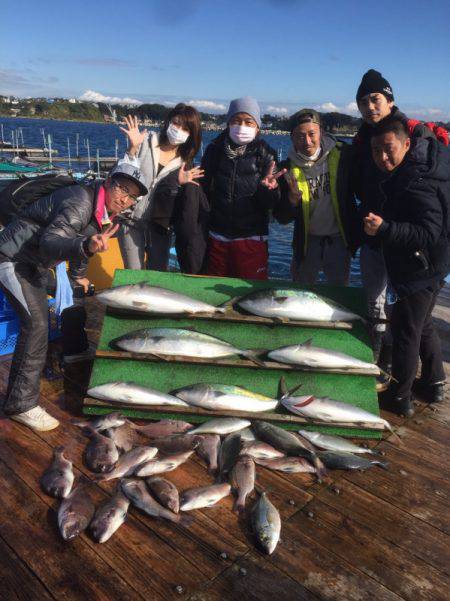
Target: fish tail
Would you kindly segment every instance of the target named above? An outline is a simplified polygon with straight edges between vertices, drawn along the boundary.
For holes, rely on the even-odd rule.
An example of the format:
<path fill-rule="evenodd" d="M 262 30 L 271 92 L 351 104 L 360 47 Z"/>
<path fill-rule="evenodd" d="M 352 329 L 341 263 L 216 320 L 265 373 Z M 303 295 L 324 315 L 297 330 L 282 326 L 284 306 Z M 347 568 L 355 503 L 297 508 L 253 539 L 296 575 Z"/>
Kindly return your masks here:
<path fill-rule="evenodd" d="M 385 461 L 377 460 L 370 462 L 374 465 L 376 465 L 383 469 L 388 470 L 389 468 L 389 463 Z"/>
<path fill-rule="evenodd" d="M 233 507 L 233 512 L 240 514 L 244 512 L 245 508 L 245 501 L 241 496 L 237 496 L 239 497 L 235 500 Z"/>
<path fill-rule="evenodd" d="M 265 367 L 265 362 L 259 357 L 268 351 L 265 350 L 267 349 L 251 349 L 249 350 L 241 351 L 241 353 L 240 354 L 256 364 L 257 365 L 261 367 Z"/>
<path fill-rule="evenodd" d="M 312 462 L 316 470 L 316 475 L 318 483 L 321 483 L 324 477 L 327 473 L 326 467 L 325 466 L 321 459 L 316 455 L 314 455 L 312 459 Z"/>

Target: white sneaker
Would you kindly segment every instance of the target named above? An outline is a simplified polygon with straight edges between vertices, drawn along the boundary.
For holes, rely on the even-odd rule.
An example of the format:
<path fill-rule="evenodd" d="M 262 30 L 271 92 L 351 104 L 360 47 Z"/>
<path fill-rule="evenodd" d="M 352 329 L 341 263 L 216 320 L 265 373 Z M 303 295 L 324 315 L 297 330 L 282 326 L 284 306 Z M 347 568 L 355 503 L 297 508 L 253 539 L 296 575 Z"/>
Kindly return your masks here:
<path fill-rule="evenodd" d="M 51 416 L 44 408 L 39 405 L 25 412 L 15 415 L 10 416 L 11 419 L 24 424 L 34 430 L 39 431 L 48 431 L 58 427 L 59 421 Z"/>

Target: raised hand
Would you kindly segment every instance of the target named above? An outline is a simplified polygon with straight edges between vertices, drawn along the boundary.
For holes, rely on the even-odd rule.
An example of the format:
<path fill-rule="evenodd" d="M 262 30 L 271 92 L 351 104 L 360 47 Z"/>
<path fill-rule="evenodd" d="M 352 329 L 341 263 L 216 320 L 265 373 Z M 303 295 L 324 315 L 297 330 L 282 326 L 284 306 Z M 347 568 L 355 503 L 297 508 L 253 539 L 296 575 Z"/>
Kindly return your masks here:
<path fill-rule="evenodd" d="M 103 252 L 108 250 L 108 241 L 118 230 L 121 224 L 115 224 L 111 223 L 101 234 L 94 235 L 89 238 L 88 249 L 90 253 L 95 254 L 99 252 Z"/>
<path fill-rule="evenodd" d="M 275 162 L 276 161 L 272 161 L 269 166 L 268 172 L 265 177 L 261 180 L 261 184 L 268 188 L 270 190 L 276 189 L 278 186 L 278 182 L 277 180 L 287 172 L 287 169 L 282 169 L 274 174 Z"/>
<path fill-rule="evenodd" d="M 136 116 L 134 117 L 130 115 L 124 118 L 124 123 L 125 127 L 120 127 L 120 130 L 124 132 L 128 139 L 129 143 L 129 155 L 134 155 L 138 152 L 139 147 L 145 139 L 148 133 L 145 128 L 141 133 L 138 126 L 138 120 Z"/>
<path fill-rule="evenodd" d="M 285 179 L 288 184 L 288 188 L 289 200 L 293 206 L 299 206 L 301 202 L 302 198 L 302 193 L 298 186 L 297 181 L 294 176 L 290 171 L 285 174 Z"/>
<path fill-rule="evenodd" d="M 186 170 L 186 165 L 187 164 L 183 163 L 179 171 L 178 177 L 178 181 L 180 185 L 184 185 L 190 183 L 198 186 L 200 184 L 194 180 L 199 179 L 204 176 L 204 170 L 199 167 L 195 167 L 189 170 Z"/>

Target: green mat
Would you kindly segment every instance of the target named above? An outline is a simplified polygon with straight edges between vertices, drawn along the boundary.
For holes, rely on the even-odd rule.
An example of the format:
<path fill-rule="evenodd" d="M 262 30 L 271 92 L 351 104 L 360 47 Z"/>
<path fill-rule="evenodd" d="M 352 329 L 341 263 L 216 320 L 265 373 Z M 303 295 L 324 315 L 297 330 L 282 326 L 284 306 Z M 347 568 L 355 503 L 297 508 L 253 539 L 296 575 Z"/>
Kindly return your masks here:
<path fill-rule="evenodd" d="M 375 414 L 379 413 L 374 377 L 336 374 L 325 374 L 299 371 L 291 372 L 253 368 L 210 366 L 176 363 L 156 363 L 132 360 L 119 360 L 96 358 L 90 382 L 91 387 L 114 380 L 132 381 L 166 392 L 190 384 L 201 382 L 239 385 L 268 396 L 277 397 L 280 376 L 284 375 L 289 388 L 302 382 L 302 387 L 298 394 L 304 395 L 327 396 L 359 406 Z M 193 327 L 197 330 L 218 337 L 240 348 L 274 349 L 287 344 L 300 343 L 311 337 L 315 345 L 342 351 L 364 361 L 373 361 L 367 331 L 362 323 L 356 321 L 352 330 L 340 330 L 278 325 L 259 325 L 200 320 L 178 319 L 106 314 L 98 348 L 104 350 L 110 349 L 110 340 L 138 328 L 164 326 Z M 112 286 L 136 283 L 143 281 L 179 292 L 215 305 L 257 289 L 286 286 L 302 288 L 291 282 L 259 282 L 227 278 L 194 277 L 181 274 L 150 271 L 116 270 Z M 362 289 L 324 286 L 315 286 L 314 290 L 360 314 L 365 314 L 365 303 Z M 364 430 L 311 426 L 310 429 L 343 435 L 370 438 L 381 438 L 380 432 Z M 184 419 L 179 414 L 123 409 L 126 414 L 135 417 L 152 419 L 166 417 Z M 84 413 L 95 414 L 106 413 L 111 409 L 85 404 Z M 206 417 L 189 415 L 189 422 L 204 422 Z M 298 429 L 299 425 L 282 423 L 283 427 Z"/>

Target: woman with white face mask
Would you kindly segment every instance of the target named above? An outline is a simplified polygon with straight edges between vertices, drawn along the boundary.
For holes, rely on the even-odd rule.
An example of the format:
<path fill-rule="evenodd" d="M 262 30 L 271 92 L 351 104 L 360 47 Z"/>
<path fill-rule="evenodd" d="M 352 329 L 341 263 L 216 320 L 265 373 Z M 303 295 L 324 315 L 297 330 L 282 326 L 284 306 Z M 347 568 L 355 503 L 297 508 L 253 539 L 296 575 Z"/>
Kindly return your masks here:
<path fill-rule="evenodd" d="M 174 213 L 186 186 L 191 185 L 199 186 L 195 181 L 203 176 L 202 170 L 193 166 L 193 160 L 200 147 L 201 141 L 201 129 L 199 112 L 194 108 L 180 103 L 170 111 L 159 133 L 143 131 L 139 130 L 137 117 L 128 116 L 122 129 L 128 139 L 129 147 L 123 161 L 133 164 L 140 169 L 144 176 L 149 190 L 148 195 L 137 203 L 125 218 L 119 236 L 119 243 L 125 267 L 129 269 L 152 269 L 162 271 L 167 271 L 172 234 L 172 222 Z"/>
<path fill-rule="evenodd" d="M 267 280 L 268 252 L 267 238 L 268 234 L 269 212 L 279 201 L 278 179 L 285 171 L 274 173 L 276 152 L 258 136 L 261 126 L 260 109 L 256 101 L 249 96 L 231 101 L 227 116 L 227 129 L 208 145 L 201 164 L 205 174 L 202 184 L 210 203 L 210 224 L 207 257 L 207 273 L 211 275 Z"/>

